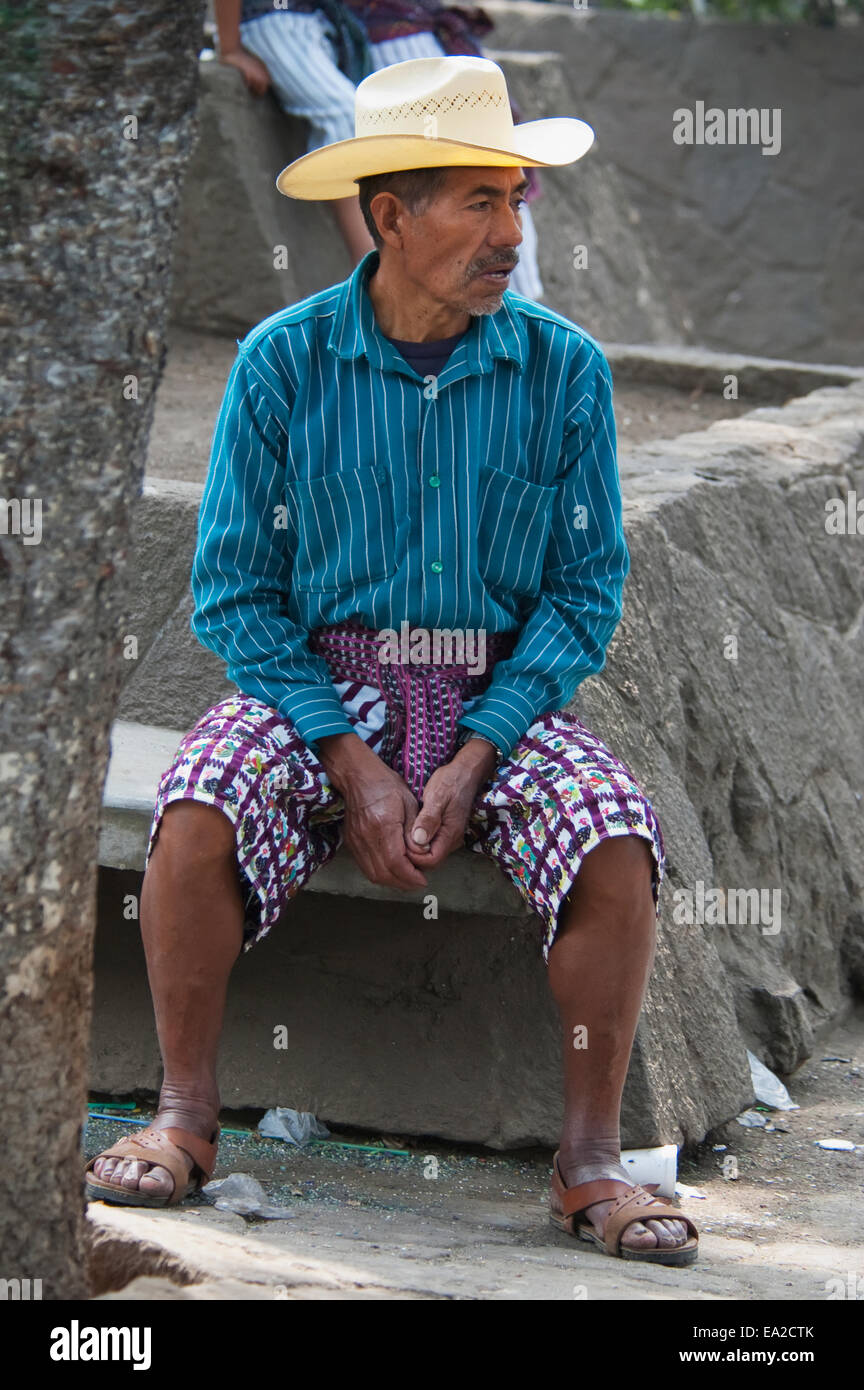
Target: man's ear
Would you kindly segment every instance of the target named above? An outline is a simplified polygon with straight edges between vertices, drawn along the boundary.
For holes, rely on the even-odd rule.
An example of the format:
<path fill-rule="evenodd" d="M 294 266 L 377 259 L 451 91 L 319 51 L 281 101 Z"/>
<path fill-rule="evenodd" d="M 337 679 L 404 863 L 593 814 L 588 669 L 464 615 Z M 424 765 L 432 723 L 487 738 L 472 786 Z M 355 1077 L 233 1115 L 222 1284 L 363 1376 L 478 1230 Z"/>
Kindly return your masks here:
<path fill-rule="evenodd" d="M 403 244 L 403 222 L 407 211 L 399 198 L 387 189 L 374 196 L 370 203 L 370 210 L 378 228 L 380 234 L 386 244 L 401 248 Z"/>

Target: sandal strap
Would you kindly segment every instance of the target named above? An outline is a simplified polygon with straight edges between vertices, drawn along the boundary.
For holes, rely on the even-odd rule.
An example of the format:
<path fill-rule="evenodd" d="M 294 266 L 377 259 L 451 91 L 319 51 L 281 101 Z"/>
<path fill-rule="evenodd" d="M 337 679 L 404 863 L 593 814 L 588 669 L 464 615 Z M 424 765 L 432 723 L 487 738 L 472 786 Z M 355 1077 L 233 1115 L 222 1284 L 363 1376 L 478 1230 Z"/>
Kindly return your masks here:
<path fill-rule="evenodd" d="M 139 1160 L 151 1165 L 163 1166 L 170 1174 L 174 1183 L 174 1193 L 184 1193 L 190 1179 L 188 1169 L 177 1146 L 170 1141 L 158 1138 L 158 1131 L 144 1131 L 137 1135 L 126 1137 L 96 1156 L 88 1163 L 87 1172 L 92 1173 L 92 1164 L 99 1158 L 115 1158 Z M 112 1187 L 111 1184 L 93 1174 L 93 1183 L 98 1186 Z"/>
<path fill-rule="evenodd" d="M 607 1179 L 595 1179 L 563 1190 L 560 1194 L 563 1217 L 577 1216 L 583 1212 L 585 1208 L 597 1202 L 620 1198 L 623 1180 Z"/>
<path fill-rule="evenodd" d="M 609 1212 L 604 1230 L 604 1242 L 610 1254 L 618 1255 L 621 1237 L 628 1226 L 635 1222 L 668 1218 L 684 1222 L 692 1236 L 698 1236 L 698 1230 L 693 1221 L 679 1209 L 657 1199 L 643 1187 L 637 1184 L 627 1192 L 621 1194 Z"/>
<path fill-rule="evenodd" d="M 588 1181 L 569 1187 L 565 1185 L 558 1162 L 558 1150 L 553 1158 L 553 1182 L 558 1200 L 561 1204 L 563 1217 L 579 1216 L 587 1207 L 597 1202 L 611 1199 L 615 1201 L 633 1191 L 633 1186 L 623 1179 L 603 1178 Z M 649 1185 L 650 1192 L 656 1190 L 657 1184 Z"/>
<path fill-rule="evenodd" d="M 186 1150 L 191 1156 L 208 1182 L 216 1166 L 218 1151 L 218 1143 L 212 1143 L 191 1132 L 175 1127 L 167 1127 L 157 1133 L 163 1134 L 167 1137 L 176 1136 L 173 1140 L 176 1147 Z"/>
<path fill-rule="evenodd" d="M 194 1173 L 194 1167 L 191 1174 L 181 1151 L 185 1150 L 208 1181 L 215 1167 L 217 1154 L 217 1146 L 188 1131 L 173 1126 L 162 1129 L 147 1128 L 125 1137 L 97 1155 L 88 1163 L 86 1171 L 90 1174 L 97 1158 L 117 1158 L 138 1160 L 166 1168 L 173 1178 L 175 1193 L 184 1191 Z"/>

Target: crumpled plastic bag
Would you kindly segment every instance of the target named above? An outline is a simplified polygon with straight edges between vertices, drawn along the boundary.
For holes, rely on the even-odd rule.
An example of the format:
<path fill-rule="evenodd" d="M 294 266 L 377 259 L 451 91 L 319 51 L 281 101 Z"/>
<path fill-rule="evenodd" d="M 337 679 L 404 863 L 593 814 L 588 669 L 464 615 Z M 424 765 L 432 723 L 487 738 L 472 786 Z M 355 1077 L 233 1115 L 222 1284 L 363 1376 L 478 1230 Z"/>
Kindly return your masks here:
<path fill-rule="evenodd" d="M 767 1123 L 766 1117 L 759 1112 L 752 1109 L 747 1109 L 736 1117 L 737 1123 L 743 1127 L 765 1127 Z"/>
<path fill-rule="evenodd" d="M 301 1146 L 308 1144 L 313 1138 L 327 1138 L 331 1132 L 310 1112 L 300 1112 L 287 1107 L 276 1107 L 268 1110 L 259 1122 L 258 1131 L 261 1136 L 276 1138 Z"/>
<path fill-rule="evenodd" d="M 801 1107 L 792 1101 L 785 1086 L 749 1049 L 747 1055 L 750 1067 L 751 1077 L 757 1102 L 777 1110 L 793 1110 Z"/>
<path fill-rule="evenodd" d="M 228 1177 L 210 1182 L 202 1189 L 206 1194 L 216 1196 L 215 1207 L 219 1210 L 229 1211 L 245 1216 L 256 1216 L 267 1220 L 284 1219 L 295 1219 L 296 1214 L 290 1211 L 285 1207 L 270 1203 L 262 1186 L 258 1181 L 249 1175 L 241 1173 L 232 1173 Z"/>

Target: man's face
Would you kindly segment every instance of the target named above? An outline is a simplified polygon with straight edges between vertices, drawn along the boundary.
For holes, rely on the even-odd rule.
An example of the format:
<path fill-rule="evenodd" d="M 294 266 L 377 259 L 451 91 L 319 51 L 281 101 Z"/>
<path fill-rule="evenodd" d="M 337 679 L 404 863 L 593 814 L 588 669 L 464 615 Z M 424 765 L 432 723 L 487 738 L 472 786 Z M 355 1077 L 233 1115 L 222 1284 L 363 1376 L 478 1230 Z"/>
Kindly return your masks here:
<path fill-rule="evenodd" d="M 430 202 L 425 211 L 414 215 L 404 208 L 399 218 L 403 241 L 400 253 L 403 273 L 428 295 L 457 310 L 474 316 L 494 313 L 501 307 L 503 293 L 509 283 L 509 272 L 518 262 L 517 248 L 522 239 L 521 214 L 527 181 L 521 168 L 468 167 L 448 169 L 446 186 Z"/>

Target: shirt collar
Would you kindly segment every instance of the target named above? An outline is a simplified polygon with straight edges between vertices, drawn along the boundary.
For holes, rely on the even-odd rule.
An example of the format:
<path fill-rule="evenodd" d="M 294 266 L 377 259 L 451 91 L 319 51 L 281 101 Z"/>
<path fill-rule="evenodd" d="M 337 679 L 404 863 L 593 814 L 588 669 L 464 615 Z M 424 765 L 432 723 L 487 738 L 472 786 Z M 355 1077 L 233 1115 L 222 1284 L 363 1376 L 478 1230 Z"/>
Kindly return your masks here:
<path fill-rule="evenodd" d="M 367 287 L 367 280 L 379 263 L 379 251 L 374 249 L 368 252 L 342 284 L 328 341 L 328 348 L 341 358 L 352 359 L 365 354 L 371 365 L 384 369 L 413 373 L 400 354 L 380 331 Z M 505 291 L 502 306 L 496 313 L 473 317 L 465 336 L 455 351 L 467 350 L 466 368 L 472 373 L 483 373 L 493 370 L 498 359 L 510 359 L 521 369 L 525 366 L 528 344 L 526 332 L 518 314 L 511 308 Z"/>

